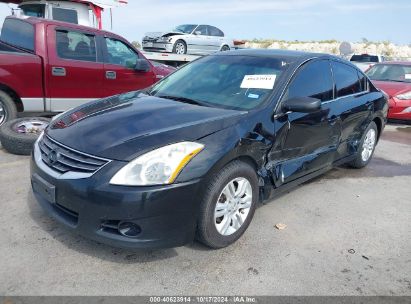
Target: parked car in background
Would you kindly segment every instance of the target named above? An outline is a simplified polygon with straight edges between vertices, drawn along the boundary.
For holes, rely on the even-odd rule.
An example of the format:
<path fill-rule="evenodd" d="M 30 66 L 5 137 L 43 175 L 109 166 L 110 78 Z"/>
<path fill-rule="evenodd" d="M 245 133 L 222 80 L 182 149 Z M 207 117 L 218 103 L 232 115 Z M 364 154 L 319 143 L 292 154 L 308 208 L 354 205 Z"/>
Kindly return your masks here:
<path fill-rule="evenodd" d="M 0 38 L 0 125 L 16 116 L 17 112 L 60 112 L 92 100 L 125 92 L 149 87 L 158 80 L 153 66 L 146 58 L 125 39 L 112 33 L 74 24 L 31 17 L 22 19 L 14 17 L 7 17 L 4 22 Z M 161 69 L 161 76 L 165 75 L 168 71 Z"/>
<path fill-rule="evenodd" d="M 97 241 L 120 247 L 167 247 L 184 245 L 196 238 L 211 248 L 225 247 L 239 239 L 251 222 L 255 209 L 259 203 L 325 172 L 334 166 L 347 163 L 356 168 L 365 167 L 371 159 L 376 145 L 385 125 L 388 107 L 385 95 L 376 89 L 366 76 L 349 62 L 330 55 L 278 50 L 240 50 L 206 56 L 182 67 L 163 80 L 146 90 L 127 93 L 96 101 L 64 113 L 51 122 L 35 145 L 31 163 L 31 179 L 35 197 L 46 212 L 71 230 Z"/>
<path fill-rule="evenodd" d="M 366 73 L 373 82 L 375 86 L 385 92 L 389 98 L 389 105 L 388 118 L 391 119 L 411 121 L 411 62 L 386 62 L 381 64 L 377 64 L 370 68 Z"/>
<path fill-rule="evenodd" d="M 146 33 L 142 41 L 142 47 L 144 51 L 166 52 L 180 54 L 197 54 L 204 55 L 219 51 L 226 51 L 233 48 L 233 41 L 225 37 L 223 32 L 216 27 L 209 25 L 187 24 L 183 24 L 168 32 L 156 32 Z"/>
<path fill-rule="evenodd" d="M 151 60 L 150 60 L 157 78 L 158 79 L 164 78 L 164 77 L 169 75 L 169 74 L 174 72 L 177 68 L 176 68 L 172 66 L 161 63 Z"/>
<path fill-rule="evenodd" d="M 350 61 L 363 71 L 367 70 L 372 66 L 377 63 L 384 62 L 385 60 L 384 56 L 376 55 L 371 55 L 367 54 L 355 55 L 355 54 L 351 57 Z"/>

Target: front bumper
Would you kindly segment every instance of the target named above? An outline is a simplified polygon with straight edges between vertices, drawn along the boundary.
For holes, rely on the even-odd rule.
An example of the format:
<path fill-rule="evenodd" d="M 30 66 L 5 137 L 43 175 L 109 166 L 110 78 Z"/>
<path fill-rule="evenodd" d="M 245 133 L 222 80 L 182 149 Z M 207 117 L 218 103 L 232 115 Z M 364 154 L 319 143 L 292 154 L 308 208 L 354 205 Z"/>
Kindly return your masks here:
<path fill-rule="evenodd" d="M 184 183 L 165 186 L 145 187 L 132 187 L 109 185 L 110 177 L 123 166 L 125 162 L 113 161 L 103 167 L 92 176 L 85 178 L 74 178 L 70 176 L 65 179 L 65 174 L 59 175 L 45 164 L 41 159 L 39 148 L 36 143 L 31 160 L 31 176 L 33 192 L 38 202 L 50 216 L 71 230 L 96 241 L 117 247 L 134 248 L 159 248 L 181 246 L 193 240 L 196 227 L 197 216 L 199 208 L 198 193 L 200 189 L 200 180 Z M 134 237 L 128 237 L 121 235 L 116 227 L 120 222 L 130 222 L 136 224 L 141 228 L 141 232 Z M 38 190 L 38 184 L 33 188 L 33 184 L 40 182 L 54 186 L 55 191 L 53 200 L 48 194 Z"/>
<path fill-rule="evenodd" d="M 144 51 L 166 52 L 170 52 L 170 54 L 173 50 L 173 44 L 169 42 L 157 42 L 147 41 L 143 41 L 142 43 L 142 47 Z"/>

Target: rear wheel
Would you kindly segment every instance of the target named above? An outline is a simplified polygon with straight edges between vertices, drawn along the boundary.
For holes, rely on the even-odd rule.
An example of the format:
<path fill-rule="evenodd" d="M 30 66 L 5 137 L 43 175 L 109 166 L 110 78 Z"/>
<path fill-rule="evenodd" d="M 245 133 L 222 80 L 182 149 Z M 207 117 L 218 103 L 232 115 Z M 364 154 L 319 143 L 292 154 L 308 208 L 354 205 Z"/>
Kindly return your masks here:
<path fill-rule="evenodd" d="M 17 115 L 17 111 L 16 106 L 13 100 L 8 94 L 3 91 L 0 91 L 0 126 L 4 124 L 6 122 L 10 120 L 15 118 Z"/>
<path fill-rule="evenodd" d="M 226 45 L 224 45 L 223 47 L 222 45 L 221 51 L 229 51 L 230 49 L 230 47 Z"/>
<path fill-rule="evenodd" d="M 177 40 L 173 48 L 173 53 L 178 54 L 186 54 L 187 52 L 187 48 L 186 43 L 182 40 Z"/>
<path fill-rule="evenodd" d="M 355 159 L 348 164 L 354 168 L 362 168 L 366 166 L 370 161 L 373 155 L 377 141 L 378 135 L 378 129 L 375 122 L 371 122 L 365 131 L 359 147 L 359 150 Z"/>
<path fill-rule="evenodd" d="M 258 180 L 254 169 L 246 163 L 239 161 L 234 161 L 222 169 L 212 180 L 207 188 L 201 204 L 197 233 L 197 239 L 206 245 L 212 248 L 220 248 L 225 247 L 233 243 L 240 238 L 247 228 L 252 220 L 258 199 Z"/>

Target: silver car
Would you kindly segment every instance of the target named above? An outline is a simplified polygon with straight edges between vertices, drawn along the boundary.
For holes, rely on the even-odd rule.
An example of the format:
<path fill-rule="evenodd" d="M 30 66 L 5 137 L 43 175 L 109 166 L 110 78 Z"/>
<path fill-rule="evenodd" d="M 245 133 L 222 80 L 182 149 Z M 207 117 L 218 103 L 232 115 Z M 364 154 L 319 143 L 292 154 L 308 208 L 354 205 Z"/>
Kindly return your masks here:
<path fill-rule="evenodd" d="M 156 32 L 146 33 L 146 34 L 142 41 L 142 46 L 144 51 L 166 52 L 180 54 L 193 54 L 204 55 L 219 51 L 227 51 L 233 48 L 233 41 L 226 38 L 221 30 L 216 27 L 208 25 L 184 24 L 185 25 L 180 25 L 171 31 L 167 32 Z"/>

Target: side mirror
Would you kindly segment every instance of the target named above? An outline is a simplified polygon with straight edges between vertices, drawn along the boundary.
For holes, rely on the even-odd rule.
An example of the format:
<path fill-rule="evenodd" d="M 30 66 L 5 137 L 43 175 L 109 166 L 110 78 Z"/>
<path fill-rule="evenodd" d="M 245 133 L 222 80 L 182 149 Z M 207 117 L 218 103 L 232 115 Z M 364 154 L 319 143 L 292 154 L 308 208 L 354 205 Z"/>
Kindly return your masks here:
<path fill-rule="evenodd" d="M 136 64 L 134 68 L 137 71 L 143 72 L 147 72 L 150 71 L 150 66 L 149 62 L 145 59 L 137 59 Z"/>
<path fill-rule="evenodd" d="M 288 99 L 284 103 L 283 101 L 282 107 L 283 111 L 287 112 L 289 111 L 293 112 L 310 113 L 315 112 L 321 109 L 321 100 L 316 98 L 308 97 L 296 97 Z"/>
<path fill-rule="evenodd" d="M 197 35 L 201 35 L 201 31 L 195 31 L 194 34 Z"/>

